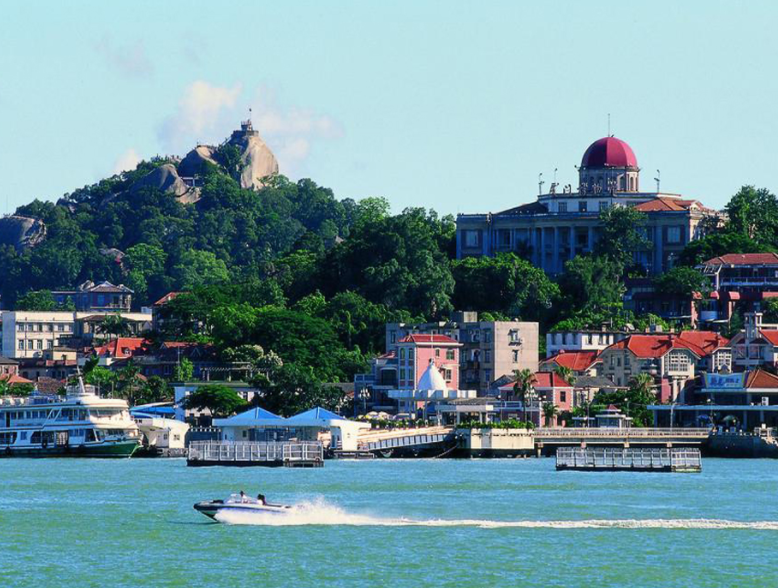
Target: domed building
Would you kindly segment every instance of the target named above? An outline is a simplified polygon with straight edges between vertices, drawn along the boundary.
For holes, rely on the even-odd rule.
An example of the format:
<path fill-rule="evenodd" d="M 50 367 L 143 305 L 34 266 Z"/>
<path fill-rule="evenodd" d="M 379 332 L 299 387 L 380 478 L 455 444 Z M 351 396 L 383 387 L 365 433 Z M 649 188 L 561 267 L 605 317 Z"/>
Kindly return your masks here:
<path fill-rule="evenodd" d="M 599 213 L 612 206 L 632 206 L 647 214 L 646 236 L 652 244 L 650 251 L 635 252 L 635 263 L 643 265 L 650 274 L 659 274 L 671 268 L 680 253 L 689 242 L 699 237 L 698 225 L 705 216 L 719 214 L 696 201 L 676 194 L 641 189 L 640 170 L 635 153 L 628 143 L 611 135 L 594 141 L 584 152 L 578 172 L 578 185 L 551 183 L 548 192 L 542 193 L 543 181 L 539 182 L 540 193 L 536 200 L 495 213 L 459 214 L 457 218 L 457 257 L 492 255 L 502 252 L 514 252 L 531 260 L 533 264 L 551 274 L 563 272 L 564 263 L 577 255 L 592 252 L 600 233 Z"/>

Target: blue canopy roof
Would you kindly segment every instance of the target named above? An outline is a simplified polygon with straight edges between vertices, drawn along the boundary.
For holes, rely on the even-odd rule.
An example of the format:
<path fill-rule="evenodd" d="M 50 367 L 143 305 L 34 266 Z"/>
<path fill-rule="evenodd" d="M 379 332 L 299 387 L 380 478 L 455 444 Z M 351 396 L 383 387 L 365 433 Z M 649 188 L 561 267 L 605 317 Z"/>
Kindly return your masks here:
<path fill-rule="evenodd" d="M 288 418 L 287 420 L 291 423 L 299 421 L 306 421 L 315 419 L 318 420 L 346 420 L 345 418 L 321 407 L 316 407 L 303 412 Z"/>
<path fill-rule="evenodd" d="M 228 418 L 220 419 L 214 419 L 213 424 L 217 426 L 283 426 L 286 420 L 275 414 L 260 407 L 256 407 Z"/>

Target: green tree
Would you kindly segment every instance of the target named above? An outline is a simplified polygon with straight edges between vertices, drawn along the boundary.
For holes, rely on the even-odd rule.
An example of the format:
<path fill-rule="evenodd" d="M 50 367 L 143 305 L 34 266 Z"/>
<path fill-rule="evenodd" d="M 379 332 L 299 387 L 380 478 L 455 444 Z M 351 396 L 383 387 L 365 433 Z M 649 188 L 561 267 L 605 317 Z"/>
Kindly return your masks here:
<path fill-rule="evenodd" d="M 546 427 L 552 426 L 555 418 L 559 413 L 557 406 L 552 402 L 545 402 L 542 406 L 543 413 Z"/>
<path fill-rule="evenodd" d="M 551 281 L 544 272 L 512 253 L 501 253 L 493 258 L 483 257 L 472 257 L 452 262 L 452 271 L 456 285 L 453 299 L 455 307 L 462 310 L 495 311 L 529 320 L 538 321 L 547 317 L 552 306 L 559 300 L 560 294 L 559 286 Z"/>
<path fill-rule="evenodd" d="M 173 371 L 173 380 L 179 382 L 187 382 L 192 381 L 194 372 L 194 365 L 188 358 L 184 357 L 177 361 L 177 363 Z"/>
<path fill-rule="evenodd" d="M 625 289 L 622 280 L 623 266 L 606 256 L 580 255 L 565 263 L 565 273 L 560 278 L 560 288 L 565 294 L 566 301 L 565 306 L 571 314 L 578 312 L 597 314 L 614 315 L 622 309 L 622 299 Z"/>
<path fill-rule="evenodd" d="M 19 298 L 15 305 L 15 310 L 30 311 L 52 311 L 56 309 L 57 305 L 50 291 L 48 290 L 41 290 L 39 291 L 32 291 Z"/>
<path fill-rule="evenodd" d="M 563 380 L 571 385 L 574 385 L 576 380 L 575 372 L 569 367 L 560 365 L 556 365 L 553 372 Z"/>
<path fill-rule="evenodd" d="M 658 292 L 664 296 L 688 299 L 693 297 L 697 292 L 705 296 L 710 292 L 710 284 L 709 279 L 696 269 L 683 266 L 677 266 L 666 272 L 657 278 L 655 280 Z"/>
<path fill-rule="evenodd" d="M 647 215 L 633 207 L 625 206 L 611 206 L 599 212 L 600 227 L 600 234 L 595 247 L 595 253 L 600 256 L 604 256 L 624 268 L 629 267 L 632 263 L 633 253 L 650 248 L 650 243 L 645 237 L 643 229 L 647 220 Z"/>
<path fill-rule="evenodd" d="M 103 395 L 114 395 L 118 379 L 116 373 L 109 369 L 95 364 L 88 372 L 85 370 L 84 380 L 86 384 L 94 385 L 98 390 L 98 394 Z"/>
<path fill-rule="evenodd" d="M 207 384 L 200 387 L 186 398 L 185 404 L 187 409 L 194 410 L 209 410 L 214 417 L 226 417 L 231 415 L 242 409 L 246 406 L 246 402 L 233 390 L 226 386 L 221 384 Z"/>
<path fill-rule="evenodd" d="M 772 245 L 757 241 L 742 233 L 726 232 L 716 232 L 699 239 L 692 241 L 683 249 L 678 258 L 678 265 L 694 267 L 716 257 L 731 253 L 752 253 L 775 252 L 776 248 Z"/>
<path fill-rule="evenodd" d="M 179 263 L 172 268 L 172 275 L 178 289 L 189 290 L 197 286 L 226 283 L 229 279 L 229 272 L 224 261 L 218 258 L 211 252 L 199 250 L 188 250 L 181 255 Z"/>
<path fill-rule="evenodd" d="M 760 243 L 775 246 L 778 242 L 778 200 L 774 194 L 763 188 L 758 190 L 753 186 L 743 186 L 731 199 L 725 208 L 728 218 L 726 230 L 730 232 L 742 234 Z"/>
<path fill-rule="evenodd" d="M 106 315 L 101 322 L 97 325 L 97 329 L 101 334 L 116 337 L 123 337 L 129 335 L 131 332 L 130 322 L 119 314 L 111 315 Z"/>
<path fill-rule="evenodd" d="M 267 409 L 284 416 L 290 416 L 317 406 L 334 411 L 338 410 L 345 399 L 345 394 L 340 388 L 323 384 L 316 376 L 312 368 L 291 364 L 286 364 L 272 371 L 269 378 L 260 377 L 252 383 L 263 390 L 260 403 Z"/>

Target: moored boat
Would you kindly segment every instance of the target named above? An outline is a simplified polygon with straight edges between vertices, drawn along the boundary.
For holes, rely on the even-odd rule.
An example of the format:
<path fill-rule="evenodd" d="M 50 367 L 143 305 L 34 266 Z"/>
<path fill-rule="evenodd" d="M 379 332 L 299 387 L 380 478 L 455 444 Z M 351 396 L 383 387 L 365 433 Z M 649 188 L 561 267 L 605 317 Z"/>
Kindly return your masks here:
<path fill-rule="evenodd" d="M 85 457 L 129 457 L 141 444 L 137 425 L 130 416 L 128 404 L 125 400 L 101 398 L 97 395 L 93 386 L 87 385 L 79 378 L 78 383 L 66 388 L 66 397 L 33 393 L 27 397 L 7 397 L 0 399 L 0 457 L 45 457 L 62 456 Z"/>

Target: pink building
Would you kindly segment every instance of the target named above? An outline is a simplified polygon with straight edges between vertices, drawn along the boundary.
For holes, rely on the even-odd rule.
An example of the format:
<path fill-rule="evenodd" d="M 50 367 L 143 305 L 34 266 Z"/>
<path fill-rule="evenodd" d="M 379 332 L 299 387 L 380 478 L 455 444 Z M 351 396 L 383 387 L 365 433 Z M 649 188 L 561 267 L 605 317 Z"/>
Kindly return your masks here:
<path fill-rule="evenodd" d="M 459 390 L 459 349 L 462 345 L 457 341 L 445 335 L 413 334 L 400 339 L 397 344 L 398 389 L 416 389 L 420 379 L 425 372 L 431 360 L 443 377 L 449 390 Z"/>

